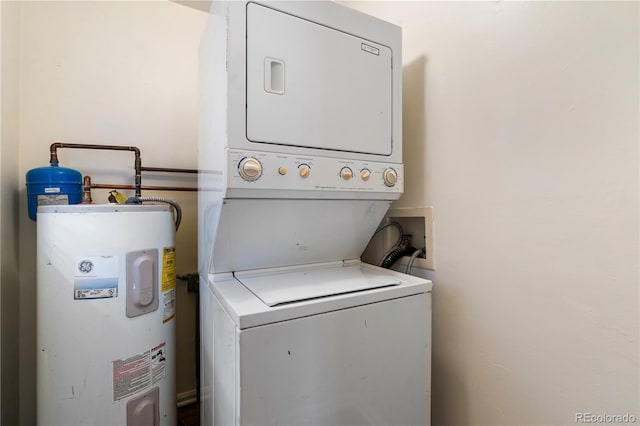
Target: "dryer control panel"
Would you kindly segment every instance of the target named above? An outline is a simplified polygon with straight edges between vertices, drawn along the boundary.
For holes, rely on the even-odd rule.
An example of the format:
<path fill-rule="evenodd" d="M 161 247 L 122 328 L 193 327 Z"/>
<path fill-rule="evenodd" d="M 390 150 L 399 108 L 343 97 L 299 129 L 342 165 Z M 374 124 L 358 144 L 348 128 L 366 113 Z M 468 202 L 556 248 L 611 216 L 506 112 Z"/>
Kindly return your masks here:
<path fill-rule="evenodd" d="M 268 152 L 238 150 L 229 150 L 228 161 L 228 188 L 233 189 L 247 188 L 252 189 L 305 190 L 322 191 L 345 191 L 399 193 L 403 193 L 403 168 L 402 164 L 351 160 L 323 157 L 310 157 Z"/>

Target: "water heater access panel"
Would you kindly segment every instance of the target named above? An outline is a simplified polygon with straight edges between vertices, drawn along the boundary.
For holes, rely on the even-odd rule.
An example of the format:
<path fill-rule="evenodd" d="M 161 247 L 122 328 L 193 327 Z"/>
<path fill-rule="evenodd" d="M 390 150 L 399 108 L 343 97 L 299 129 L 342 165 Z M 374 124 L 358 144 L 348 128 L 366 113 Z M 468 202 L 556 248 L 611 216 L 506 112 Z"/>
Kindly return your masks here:
<path fill-rule="evenodd" d="M 392 155 L 392 50 L 388 47 L 343 31 L 329 27 L 254 3 L 247 3 L 246 63 L 247 70 L 246 106 L 247 110 L 246 135 L 250 142 L 283 145 L 382 155 Z"/>

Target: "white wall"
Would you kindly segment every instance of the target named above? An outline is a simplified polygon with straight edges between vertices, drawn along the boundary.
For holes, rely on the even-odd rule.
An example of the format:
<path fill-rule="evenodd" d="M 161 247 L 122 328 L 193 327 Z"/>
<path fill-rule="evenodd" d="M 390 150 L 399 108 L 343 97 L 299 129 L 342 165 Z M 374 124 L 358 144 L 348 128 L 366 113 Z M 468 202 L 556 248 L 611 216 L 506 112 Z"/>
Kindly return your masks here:
<path fill-rule="evenodd" d="M 166 2 L 69 2 L 23 2 L 21 16 L 20 181 L 18 187 L 20 191 L 20 393 L 21 425 L 35 424 L 34 402 L 35 398 L 35 224 L 28 219 L 24 175 L 29 169 L 48 165 L 48 146 L 55 141 L 138 146 L 141 150 L 143 165 L 195 169 L 197 165 L 197 116 L 198 48 L 206 14 L 174 3 Z M 61 166 L 71 167 L 91 176 L 96 183 L 133 183 L 133 154 L 64 149 L 59 151 Z M 195 389 L 195 295 L 186 293 L 186 285 L 178 281 L 177 327 L 179 351 L 177 389 L 179 393 Z M 177 238 L 177 273 L 197 272 L 196 240 L 196 194 L 183 192 L 147 192 L 142 195 L 162 196 L 176 200 L 182 205 L 184 216 Z M 196 178 L 143 173 L 143 184 L 196 186 Z M 105 191 L 95 191 L 94 202 L 107 202 Z"/>
<path fill-rule="evenodd" d="M 4 1 L 0 3 L 0 41 L 1 45 L 0 68 L 0 100 L 1 104 L 0 125 L 0 305 L 0 424 L 7 425 L 16 424 L 18 420 L 18 368 L 19 364 L 18 343 L 19 312 L 18 307 L 19 290 L 17 249 L 18 245 L 18 159 L 19 121 L 19 14 L 20 6 L 18 2 Z"/>
<path fill-rule="evenodd" d="M 574 424 L 576 412 L 640 415 L 638 411 L 638 214 L 638 3 L 521 3 L 360 2 L 351 5 L 404 27 L 405 99 L 405 158 L 409 180 L 400 207 L 434 205 L 436 261 L 434 304 L 433 425 Z M 13 202 L 6 199 L 6 187 L 20 192 L 20 424 L 34 424 L 35 370 L 34 271 L 35 225 L 27 219 L 23 174 L 31 168 L 46 165 L 48 146 L 54 140 L 141 146 L 145 165 L 196 168 L 197 46 L 205 14 L 170 2 L 23 2 L 21 15 L 20 180 L 16 185 L 9 164 L 18 156 L 5 141 L 6 127 L 3 86 L 1 203 L 2 233 Z M 61 150 L 61 163 L 93 176 L 95 181 L 128 181 L 132 173 L 130 156 Z M 178 298 L 179 341 L 185 351 L 179 363 L 178 391 L 192 389 L 192 336 L 193 296 L 182 292 Z M 195 271 L 195 193 L 166 193 L 185 207 L 185 222 L 178 235 L 178 273 Z M 5 352 L 5 293 L 7 288 L 4 244 L 2 250 L 2 348 Z M 3 82 L 8 71 L 16 82 L 16 68 L 5 65 L 5 7 L 2 3 Z"/>
<path fill-rule="evenodd" d="M 406 194 L 396 205 L 402 207 L 435 206 L 435 273 L 424 273 L 434 280 L 433 425 L 576 425 L 576 413 L 633 414 L 640 423 L 638 350 L 639 318 L 639 173 L 639 4 L 635 2 L 356 2 L 349 5 L 404 27 L 404 136 L 407 177 Z"/>

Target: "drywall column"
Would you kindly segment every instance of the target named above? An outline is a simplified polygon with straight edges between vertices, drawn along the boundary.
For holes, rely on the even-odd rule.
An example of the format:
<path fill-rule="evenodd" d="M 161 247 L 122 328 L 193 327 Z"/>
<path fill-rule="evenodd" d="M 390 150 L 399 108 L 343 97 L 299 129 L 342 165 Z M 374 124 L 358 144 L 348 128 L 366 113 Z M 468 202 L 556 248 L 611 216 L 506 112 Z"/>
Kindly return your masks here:
<path fill-rule="evenodd" d="M 18 307 L 19 293 L 18 250 L 18 183 L 19 179 L 18 166 L 19 114 L 19 38 L 20 2 L 4 1 L 0 3 L 0 39 L 1 45 L 0 68 L 0 100 L 1 104 L 0 127 L 0 201 L 0 424 L 18 424 L 19 418 L 18 406 L 19 380 L 18 372 L 19 366 L 19 311 Z"/>

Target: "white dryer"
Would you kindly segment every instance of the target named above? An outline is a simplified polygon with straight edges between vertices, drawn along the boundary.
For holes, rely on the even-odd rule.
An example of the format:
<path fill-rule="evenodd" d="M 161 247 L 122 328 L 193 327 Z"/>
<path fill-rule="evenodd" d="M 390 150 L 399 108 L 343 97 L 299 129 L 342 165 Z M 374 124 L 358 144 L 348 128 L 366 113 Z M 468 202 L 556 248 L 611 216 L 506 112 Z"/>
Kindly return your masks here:
<path fill-rule="evenodd" d="M 201 425 L 428 425 L 430 420 L 431 289 L 430 281 L 361 263 L 359 258 L 392 202 L 401 196 L 404 186 L 402 156 L 402 72 L 400 28 L 329 1 L 215 1 L 201 46 L 201 105 L 199 159 L 199 258 L 201 314 Z"/>

